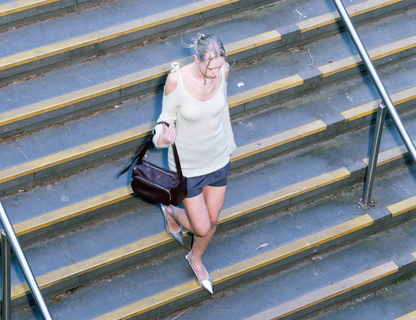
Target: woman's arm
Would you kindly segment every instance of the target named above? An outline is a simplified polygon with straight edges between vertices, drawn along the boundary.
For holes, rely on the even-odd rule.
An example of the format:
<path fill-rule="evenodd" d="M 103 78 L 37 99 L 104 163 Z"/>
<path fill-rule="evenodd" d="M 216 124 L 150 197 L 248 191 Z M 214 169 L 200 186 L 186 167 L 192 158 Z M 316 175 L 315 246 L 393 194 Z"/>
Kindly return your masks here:
<path fill-rule="evenodd" d="M 176 111 L 179 104 L 180 95 L 178 94 L 177 89 L 179 81 L 179 72 L 173 72 L 168 75 L 165 85 L 162 106 L 162 111 L 159 117 L 157 122 L 163 121 L 170 123 L 169 127 L 166 131 L 166 125 L 162 124 L 156 125 L 155 130 L 155 134 L 153 138 L 153 142 L 157 148 L 167 147 L 172 144 L 175 140 L 176 136 L 175 128 L 173 124 L 176 119 Z"/>

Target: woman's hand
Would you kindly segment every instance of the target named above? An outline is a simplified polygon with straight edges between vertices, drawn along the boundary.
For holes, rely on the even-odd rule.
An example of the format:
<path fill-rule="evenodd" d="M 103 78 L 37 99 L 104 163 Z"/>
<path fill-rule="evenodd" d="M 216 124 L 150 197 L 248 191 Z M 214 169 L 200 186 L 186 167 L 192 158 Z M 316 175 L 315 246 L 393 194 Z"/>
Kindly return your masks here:
<path fill-rule="evenodd" d="M 163 127 L 161 132 L 157 141 L 157 145 L 160 146 L 166 145 L 170 145 L 174 143 L 176 138 L 176 133 L 175 128 L 173 123 L 172 121 L 166 131 L 166 125 L 167 124 L 163 123 Z"/>

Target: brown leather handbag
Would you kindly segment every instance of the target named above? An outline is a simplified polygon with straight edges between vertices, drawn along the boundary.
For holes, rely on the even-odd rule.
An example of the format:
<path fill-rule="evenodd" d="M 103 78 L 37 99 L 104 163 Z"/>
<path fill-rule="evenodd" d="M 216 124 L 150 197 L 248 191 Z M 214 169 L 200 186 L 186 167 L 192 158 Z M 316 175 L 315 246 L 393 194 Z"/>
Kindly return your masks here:
<path fill-rule="evenodd" d="M 156 165 L 143 159 L 152 141 L 155 132 L 154 130 L 149 139 L 137 156 L 133 159 L 132 163 L 121 172 L 118 177 L 128 171 L 132 164 L 137 160 L 132 172 L 131 186 L 135 194 L 142 196 L 156 202 L 166 205 L 171 205 L 178 206 L 186 196 L 187 192 L 187 178 L 183 176 L 177 149 L 175 144 L 172 145 L 173 149 L 177 172 L 174 172 Z M 169 124 L 165 122 L 158 122 L 161 123 Z"/>

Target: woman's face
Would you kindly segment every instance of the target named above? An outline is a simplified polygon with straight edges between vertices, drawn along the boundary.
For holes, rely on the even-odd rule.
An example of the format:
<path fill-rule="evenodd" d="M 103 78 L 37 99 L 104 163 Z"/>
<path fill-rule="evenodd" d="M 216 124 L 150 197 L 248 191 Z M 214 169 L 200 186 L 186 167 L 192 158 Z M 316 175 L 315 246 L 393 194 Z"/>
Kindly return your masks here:
<path fill-rule="evenodd" d="M 225 64 L 225 58 L 223 57 L 218 57 L 214 58 L 210 61 L 209 59 L 205 59 L 204 61 L 198 63 L 198 65 L 200 69 L 202 74 L 204 74 L 207 79 L 207 80 L 211 80 L 215 79 L 219 75 L 221 67 Z"/>

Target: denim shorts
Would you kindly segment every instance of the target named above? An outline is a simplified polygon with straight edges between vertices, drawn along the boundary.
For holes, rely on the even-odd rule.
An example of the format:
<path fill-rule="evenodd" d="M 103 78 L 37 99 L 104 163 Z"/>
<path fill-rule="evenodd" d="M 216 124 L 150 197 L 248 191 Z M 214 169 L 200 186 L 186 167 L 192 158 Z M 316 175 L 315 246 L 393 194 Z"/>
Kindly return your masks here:
<path fill-rule="evenodd" d="M 222 168 L 211 173 L 204 175 L 195 177 L 187 178 L 187 194 L 186 198 L 194 197 L 202 193 L 203 187 L 206 186 L 221 187 L 227 185 L 227 174 L 230 168 L 230 161 L 228 164 Z"/>

